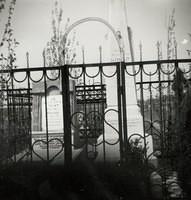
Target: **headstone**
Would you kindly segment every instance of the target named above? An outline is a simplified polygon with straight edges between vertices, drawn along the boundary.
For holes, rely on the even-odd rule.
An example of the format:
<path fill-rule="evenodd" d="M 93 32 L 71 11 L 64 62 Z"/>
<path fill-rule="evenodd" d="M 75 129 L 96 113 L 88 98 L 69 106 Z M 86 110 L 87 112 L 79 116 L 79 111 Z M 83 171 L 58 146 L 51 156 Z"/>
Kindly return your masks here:
<path fill-rule="evenodd" d="M 56 149 L 60 149 L 61 143 L 63 139 L 64 134 L 63 115 L 63 103 L 61 87 L 59 79 L 53 81 L 48 79 L 46 83 L 47 89 L 45 94 L 45 86 L 43 81 L 37 83 L 33 83 L 32 92 L 33 96 L 32 109 L 32 142 L 36 144 L 33 147 L 36 153 L 39 153 L 39 148 L 45 150 L 47 147 L 47 134 L 48 132 L 49 148 Z M 70 100 L 71 116 L 76 111 L 75 92 L 75 85 L 74 81 L 70 80 L 69 84 L 70 96 Z M 46 142 L 34 142 L 40 139 Z M 71 133 L 74 134 L 73 128 Z M 75 120 L 73 120 L 73 124 L 75 124 Z M 46 93 L 46 98 L 45 96 Z"/>
<path fill-rule="evenodd" d="M 46 131 L 46 115 L 47 113 L 47 118 L 48 126 L 47 126 L 49 131 L 59 131 L 63 130 L 63 117 L 62 100 L 62 95 L 50 95 L 52 96 L 47 96 L 46 100 L 47 104 L 47 108 L 45 108 L 45 97 L 42 98 L 42 130 L 45 131 Z"/>

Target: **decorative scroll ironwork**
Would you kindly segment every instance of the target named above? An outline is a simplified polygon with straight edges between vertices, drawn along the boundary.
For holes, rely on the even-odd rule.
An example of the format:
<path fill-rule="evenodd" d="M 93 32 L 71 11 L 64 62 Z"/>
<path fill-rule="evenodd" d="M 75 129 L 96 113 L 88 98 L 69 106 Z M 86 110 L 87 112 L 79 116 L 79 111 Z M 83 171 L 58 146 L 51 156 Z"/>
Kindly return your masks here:
<path fill-rule="evenodd" d="M 69 65 L 54 67 L 49 67 L 5 70 L 1 70 L 0 73 L 7 74 L 9 78 L 5 80 L 0 92 L 2 96 L 0 105 L 1 113 L 0 128 L 2 141 L 1 150 L 1 163 L 13 161 L 44 161 L 50 163 L 64 162 L 68 164 L 77 156 L 82 153 L 90 159 L 95 160 L 99 159 L 104 162 L 110 161 L 111 156 L 115 163 L 134 162 L 139 155 L 141 160 L 148 168 L 157 164 L 157 171 L 161 176 L 164 184 L 162 186 L 164 197 L 168 192 L 168 182 L 171 172 L 177 170 L 176 162 L 181 155 L 190 154 L 190 150 L 181 143 L 183 135 L 181 127 L 178 125 L 182 118 L 186 116 L 180 112 L 188 103 L 184 100 L 189 91 L 189 87 L 190 70 L 189 66 L 191 60 L 185 59 L 180 60 L 167 60 L 124 63 L 102 63 Z M 128 101 L 126 92 L 128 87 L 127 80 L 136 77 L 137 102 L 142 115 L 143 127 L 143 133 L 135 132 L 129 135 L 128 128 Z M 62 121 L 63 125 L 60 130 L 55 130 L 49 126 L 50 122 L 55 122 L 58 120 Z M 49 95 L 53 95 L 62 101 L 57 101 L 57 105 L 51 104 L 48 99 Z M 56 70 L 58 75 L 53 79 L 49 77 L 51 70 Z M 152 152 L 148 142 L 148 138 L 151 138 L 153 147 Z M 74 76 L 71 69 L 76 69 L 79 73 Z M 116 106 L 112 106 L 109 98 L 113 98 L 112 102 L 116 102 Z M 34 130 L 34 123 L 40 124 Z M 112 137 L 108 136 L 108 132 L 113 133 Z M 169 62 L 173 68 L 168 68 Z M 111 121 L 113 116 L 116 122 Z M 42 106 L 42 98 L 44 98 L 44 103 Z M 44 107 L 44 115 L 41 108 Z M 108 92 L 112 87 L 112 92 Z M 44 128 L 42 125 L 42 119 L 44 124 Z M 56 111 L 57 114 L 51 112 Z"/>

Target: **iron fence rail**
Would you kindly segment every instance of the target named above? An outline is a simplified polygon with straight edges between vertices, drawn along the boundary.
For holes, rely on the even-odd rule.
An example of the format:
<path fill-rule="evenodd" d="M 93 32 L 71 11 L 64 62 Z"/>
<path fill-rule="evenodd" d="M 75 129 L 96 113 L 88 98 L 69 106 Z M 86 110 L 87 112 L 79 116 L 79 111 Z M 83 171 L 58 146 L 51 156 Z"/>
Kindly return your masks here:
<path fill-rule="evenodd" d="M 181 108 L 186 111 L 186 106 L 190 109 L 188 105 L 186 97 L 190 90 L 189 81 L 191 77 L 191 59 L 179 59 L 177 60 L 170 60 L 131 62 L 100 63 L 68 65 L 51 67 L 38 67 L 4 70 L 0 70 L 1 77 L 0 86 L 0 91 L 1 97 L 0 102 L 1 118 L 0 123 L 1 137 L 4 145 L 1 145 L 1 155 L 5 154 L 5 148 L 7 157 L 3 156 L 1 157 L 8 162 L 23 160 L 43 160 L 49 163 L 57 159 L 62 160 L 66 164 L 70 164 L 74 155 L 79 149 L 83 149 L 84 154 L 91 159 L 96 159 L 100 156 L 103 162 L 109 161 L 113 155 L 115 162 L 129 162 L 132 151 L 140 149 L 139 143 L 142 139 L 142 149 L 144 161 L 149 166 L 150 162 L 154 157 L 159 169 L 167 169 L 160 171 L 164 182 L 167 180 L 167 172 L 171 167 L 174 171 L 177 167 L 175 163 L 183 148 L 180 141 L 182 141 L 180 132 L 188 132 L 178 125 L 180 121 L 186 117 L 185 113 L 181 112 Z M 129 131 L 130 124 L 129 123 L 129 110 L 132 94 L 129 94 L 129 87 L 133 87 L 133 81 L 136 81 L 136 102 L 133 102 L 141 112 L 142 117 L 143 133 Z M 148 141 L 149 136 L 152 140 L 152 149 L 150 152 Z M 35 132 L 40 132 L 41 138 L 34 138 Z M 113 137 L 108 136 L 108 130 L 113 133 Z M 139 137 L 137 141 L 131 140 L 134 136 Z M 49 73 L 54 70 L 57 73 Z M 128 81 L 132 81 L 129 86 Z"/>

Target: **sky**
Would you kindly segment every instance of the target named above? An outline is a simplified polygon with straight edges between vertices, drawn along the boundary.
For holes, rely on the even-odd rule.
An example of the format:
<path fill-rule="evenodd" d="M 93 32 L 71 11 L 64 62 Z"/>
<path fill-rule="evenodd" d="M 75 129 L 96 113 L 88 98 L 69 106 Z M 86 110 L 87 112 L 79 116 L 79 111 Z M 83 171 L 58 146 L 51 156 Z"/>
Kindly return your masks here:
<path fill-rule="evenodd" d="M 178 58 L 188 58 L 186 49 L 191 49 L 191 41 L 188 35 L 191 31 L 191 0 L 126 0 L 127 6 L 127 12 L 128 24 L 131 28 L 133 33 L 133 41 L 135 56 L 135 60 L 139 60 L 139 44 L 141 40 L 143 47 L 143 60 L 152 60 L 157 59 L 156 43 L 158 40 L 162 42 L 163 58 L 166 59 L 167 31 L 168 18 L 174 7 L 175 9 L 175 15 L 176 25 L 175 29 L 178 46 Z M 17 65 L 20 67 L 26 67 L 26 52 L 29 52 L 30 56 L 30 66 L 42 66 L 43 61 L 42 56 L 43 49 L 48 41 L 49 41 L 52 33 L 51 26 L 51 12 L 54 4 L 54 0 L 17 0 L 12 22 L 14 31 L 14 36 L 20 44 L 16 50 L 17 56 Z M 71 24 L 80 19 L 88 17 L 99 17 L 108 20 L 108 0 L 60 0 L 63 11 L 63 21 L 64 23 L 69 16 Z M 80 25 L 76 30 L 77 36 L 80 46 L 84 46 L 86 55 L 86 62 L 95 62 L 99 60 L 99 53 L 98 49 L 100 45 L 103 45 L 103 41 L 107 32 L 106 28 L 103 24 L 94 22 L 90 22 Z M 1 27 L 0 37 L 1 37 L 4 24 L 7 16 L 5 10 L 4 13 L 0 14 L 0 29 Z M 8 4 L 11 0 L 7 0 Z"/>

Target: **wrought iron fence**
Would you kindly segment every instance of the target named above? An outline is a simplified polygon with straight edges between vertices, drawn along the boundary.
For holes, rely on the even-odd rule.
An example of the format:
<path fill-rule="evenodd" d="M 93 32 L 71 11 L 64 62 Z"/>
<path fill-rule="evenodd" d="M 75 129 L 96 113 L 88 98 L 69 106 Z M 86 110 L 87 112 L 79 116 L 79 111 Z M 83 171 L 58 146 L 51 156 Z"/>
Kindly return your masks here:
<path fill-rule="evenodd" d="M 130 162 L 133 156 L 142 154 L 143 163 L 157 167 L 159 174 L 161 174 L 164 183 L 163 192 L 166 192 L 166 181 L 168 178 L 169 171 L 177 170 L 177 161 L 180 157 L 186 155 L 183 151 L 185 142 L 183 138 L 186 131 L 189 132 L 189 124 L 187 121 L 187 128 L 183 128 L 185 123 L 180 120 L 188 120 L 189 107 L 190 75 L 190 66 L 191 60 L 186 59 L 177 60 L 150 61 L 127 63 L 102 63 L 69 65 L 54 67 L 45 67 L 5 70 L 1 70 L 0 73 L 6 77 L 1 84 L 1 114 L 0 126 L 2 142 L 1 149 L 1 160 L 6 162 L 29 161 L 45 161 L 49 163 L 57 163 L 61 162 L 69 164 L 74 159 L 83 153 L 87 157 L 98 162 L 105 162 L 109 161 L 119 163 Z M 185 151 L 189 151 L 188 146 Z M 189 146 L 189 142 L 185 145 Z"/>

